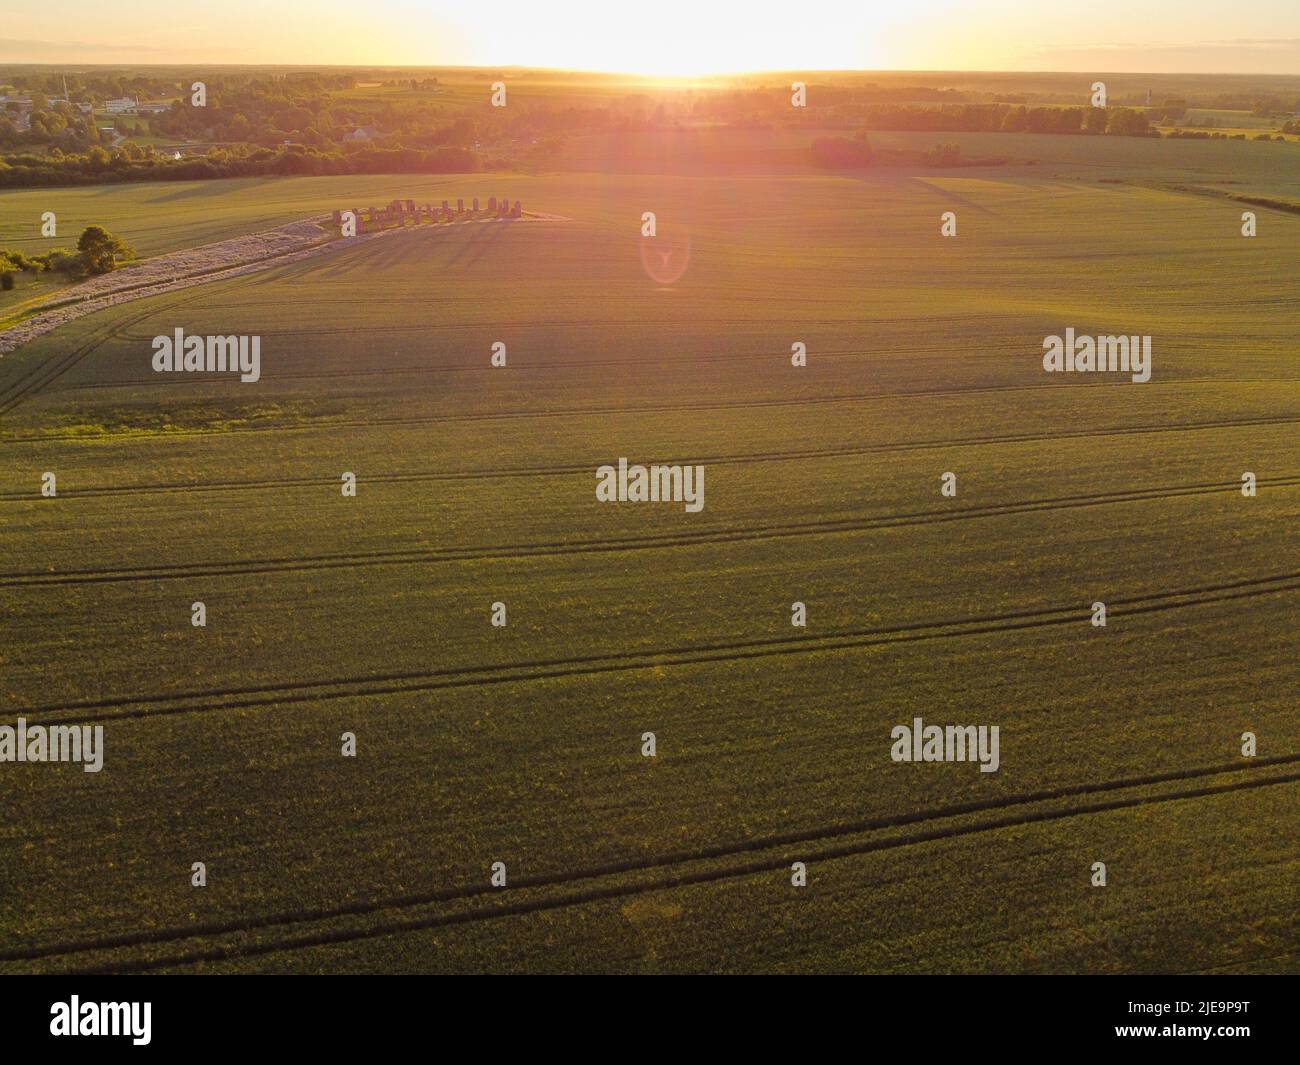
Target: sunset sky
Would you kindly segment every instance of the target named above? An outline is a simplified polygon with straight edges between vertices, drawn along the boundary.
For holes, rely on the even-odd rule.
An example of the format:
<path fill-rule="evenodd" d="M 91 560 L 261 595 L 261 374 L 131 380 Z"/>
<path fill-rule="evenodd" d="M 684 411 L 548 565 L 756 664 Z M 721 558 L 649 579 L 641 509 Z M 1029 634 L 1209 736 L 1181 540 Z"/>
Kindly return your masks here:
<path fill-rule="evenodd" d="M 226 0 L 203 3 L 187 0 L 44 0 L 36 5 L 7 0 L 0 26 L 0 62 L 89 63 L 259 63 L 433 65 L 514 65 L 670 75 L 806 69 L 1049 70 L 1300 74 L 1300 0 L 1095 0 L 1070 4 L 1030 0 L 920 0 L 889 4 L 863 0 L 759 0 L 723 3 L 706 0 L 657 0 L 649 4 L 587 0 Z"/>

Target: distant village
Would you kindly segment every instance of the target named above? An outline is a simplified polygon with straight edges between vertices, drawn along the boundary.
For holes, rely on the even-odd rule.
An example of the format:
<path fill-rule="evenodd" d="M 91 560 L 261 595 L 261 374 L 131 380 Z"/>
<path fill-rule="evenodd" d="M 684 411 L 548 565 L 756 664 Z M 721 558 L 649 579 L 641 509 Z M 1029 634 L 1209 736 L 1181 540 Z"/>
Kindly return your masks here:
<path fill-rule="evenodd" d="M 136 97 L 109 98 L 97 103 L 70 100 L 66 91 L 59 95 L 34 95 L 30 93 L 14 92 L 10 86 L 7 91 L 0 91 L 0 122 L 10 122 L 16 134 L 30 134 L 33 129 L 33 116 L 44 114 L 65 115 L 69 113 L 88 117 L 96 122 L 95 130 L 101 135 L 99 139 L 110 146 L 117 146 L 128 138 L 112 121 L 123 117 L 148 118 L 169 112 L 175 104 L 174 100 L 143 100 Z"/>
<path fill-rule="evenodd" d="M 328 96 L 309 97 L 276 95 L 273 85 L 250 85 L 226 96 L 197 118 L 182 86 L 156 85 L 154 92 L 115 96 L 88 92 L 84 86 L 70 91 L 65 77 L 59 90 L 42 92 L 0 83 L 0 152 L 59 148 L 62 152 L 83 151 L 95 145 L 112 149 L 132 141 L 156 149 L 173 158 L 204 154 L 215 145 L 245 142 L 265 147 L 364 145 L 381 142 L 386 135 L 377 124 L 358 115 L 355 121 L 338 121 L 320 114 Z"/>

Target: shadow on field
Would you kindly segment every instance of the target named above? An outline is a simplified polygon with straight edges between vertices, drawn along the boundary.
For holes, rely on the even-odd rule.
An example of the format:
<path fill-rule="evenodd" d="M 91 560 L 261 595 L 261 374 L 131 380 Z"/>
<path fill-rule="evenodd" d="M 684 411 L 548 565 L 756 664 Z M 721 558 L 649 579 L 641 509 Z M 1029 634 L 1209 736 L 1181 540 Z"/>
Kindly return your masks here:
<path fill-rule="evenodd" d="M 322 277 L 331 279 L 344 277 L 356 270 L 377 270 L 423 263 L 447 269 L 458 267 L 463 270 L 476 262 L 496 244 L 507 227 L 503 224 L 488 223 L 471 227 L 414 229 L 364 244 L 353 250 L 345 250 L 323 263 L 320 259 L 310 261 L 311 271 Z"/>
<path fill-rule="evenodd" d="M 476 263 L 499 242 L 509 224 L 488 224 L 486 227 L 489 231 L 485 238 L 466 243 L 458 254 L 448 262 L 447 266 L 458 265 L 463 271 Z M 467 259 L 465 255 L 472 252 Z"/>
<path fill-rule="evenodd" d="M 966 209 L 986 215 L 996 215 L 994 211 L 976 201 L 957 194 L 951 188 L 939 188 L 926 179 L 912 176 L 906 179 L 906 184 L 913 186 L 919 186 L 925 190 L 948 203 L 955 203 Z"/>
<path fill-rule="evenodd" d="M 186 187 L 166 194 L 154 197 L 146 202 L 157 203 L 200 197 L 220 196 L 229 193 L 240 193 L 252 190 L 268 182 L 264 179 L 256 179 L 249 181 L 239 181 L 217 180 L 186 183 Z"/>

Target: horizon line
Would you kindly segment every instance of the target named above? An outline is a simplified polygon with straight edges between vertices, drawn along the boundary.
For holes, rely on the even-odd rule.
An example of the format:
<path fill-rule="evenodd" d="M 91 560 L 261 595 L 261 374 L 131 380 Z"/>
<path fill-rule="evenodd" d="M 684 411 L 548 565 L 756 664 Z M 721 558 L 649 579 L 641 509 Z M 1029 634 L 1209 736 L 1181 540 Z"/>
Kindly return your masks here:
<path fill-rule="evenodd" d="M 512 71 L 557 74 L 578 74 L 596 77 L 633 78 L 683 82 L 743 77 L 796 74 L 839 75 L 874 74 L 897 75 L 962 75 L 995 74 L 1019 76 L 1058 76 L 1076 74 L 1083 76 L 1124 76 L 1162 78 L 1181 77 L 1253 78 L 1263 77 L 1300 79 L 1300 73 L 1275 71 L 1241 72 L 1219 72 L 1208 70 L 1165 71 L 1078 69 L 1047 69 L 1021 70 L 1001 68 L 820 68 L 798 67 L 678 74 L 658 74 L 647 71 L 616 71 L 574 67 L 553 67 L 518 64 L 429 64 L 262 62 L 197 61 L 186 63 L 159 63 L 147 61 L 98 62 L 76 61 L 0 60 L 0 71 L 16 67 L 64 67 L 122 69 L 144 68 L 190 70 L 198 66 L 235 69 L 433 71 Z"/>

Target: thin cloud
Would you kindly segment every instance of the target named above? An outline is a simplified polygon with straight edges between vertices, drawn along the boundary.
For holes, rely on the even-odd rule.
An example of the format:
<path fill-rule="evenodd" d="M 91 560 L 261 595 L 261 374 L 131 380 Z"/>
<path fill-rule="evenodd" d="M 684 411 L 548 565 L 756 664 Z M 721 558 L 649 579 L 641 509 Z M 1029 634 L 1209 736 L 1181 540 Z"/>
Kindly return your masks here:
<path fill-rule="evenodd" d="M 78 41 L 58 41 L 0 38 L 0 59 L 12 62 L 68 61 L 93 62 L 107 58 L 123 58 L 135 56 L 180 56 L 213 55 L 213 50 L 131 43 L 124 44 Z M 219 54 L 226 54 L 228 50 L 222 50 Z"/>
<path fill-rule="evenodd" d="M 1239 38 L 1216 41 L 1206 41 L 1179 43 L 1145 44 L 1122 42 L 1102 42 L 1068 45 L 1047 45 L 1034 50 L 1032 54 L 1041 55 L 1073 54 L 1090 52 L 1163 53 L 1216 50 L 1253 49 L 1293 50 L 1300 49 L 1300 38 Z"/>

